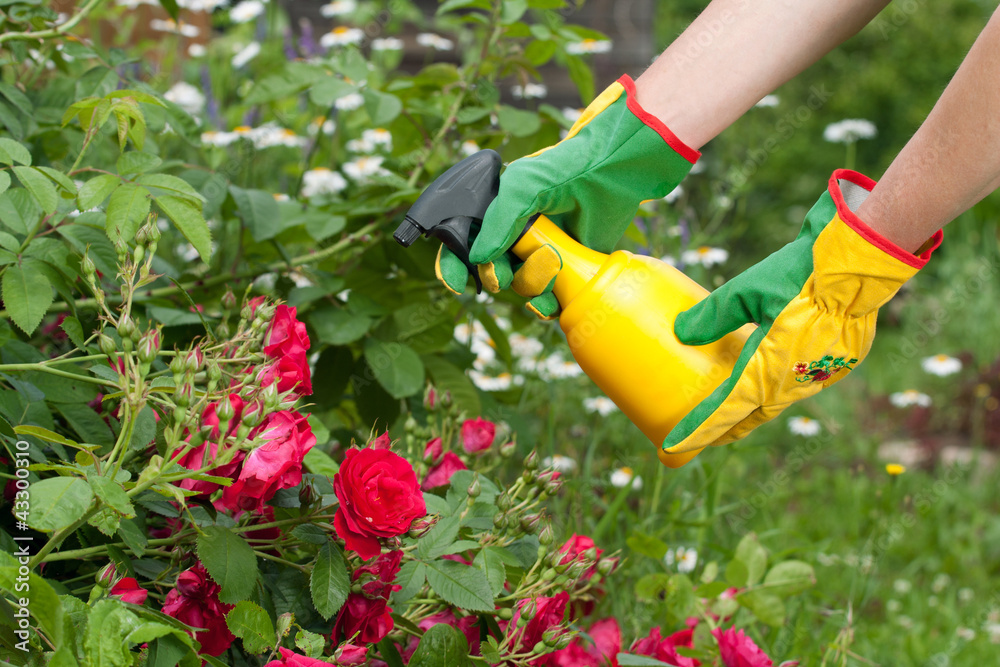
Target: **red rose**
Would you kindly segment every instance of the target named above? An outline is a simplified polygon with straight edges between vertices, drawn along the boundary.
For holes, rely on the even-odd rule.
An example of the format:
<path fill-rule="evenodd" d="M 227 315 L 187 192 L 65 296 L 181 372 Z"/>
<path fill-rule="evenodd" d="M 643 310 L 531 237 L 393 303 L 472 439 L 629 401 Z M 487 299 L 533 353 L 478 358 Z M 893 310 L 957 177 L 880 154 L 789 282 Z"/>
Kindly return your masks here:
<path fill-rule="evenodd" d="M 426 491 L 443 486 L 448 485 L 453 474 L 459 470 L 464 470 L 468 468 L 457 455 L 449 451 L 443 457 L 439 463 L 431 467 L 421 484 L 421 488 Z"/>
<path fill-rule="evenodd" d="M 233 605 L 221 603 L 217 597 L 221 587 L 210 579 L 206 570 L 199 561 L 194 567 L 179 574 L 175 587 L 167 595 L 162 608 L 163 613 L 173 617 L 188 625 L 200 629 L 193 632 L 193 636 L 201 645 L 200 653 L 217 656 L 229 648 L 235 638 L 229 630 L 224 616 L 232 609 Z"/>
<path fill-rule="evenodd" d="M 424 457 L 423 455 L 424 460 L 433 463 L 438 463 L 443 455 L 442 440 L 439 436 L 427 442 L 425 446 Z"/>
<path fill-rule="evenodd" d="M 493 442 L 495 435 L 495 424 L 481 418 L 464 421 L 461 428 L 461 434 L 463 443 L 463 447 L 467 453 L 478 453 L 489 449 Z"/>
<path fill-rule="evenodd" d="M 409 462 L 388 449 L 348 449 L 339 471 L 334 475 L 333 486 L 340 504 L 334 519 L 335 530 L 349 549 L 356 551 L 364 560 L 380 554 L 380 538 L 396 537 L 408 531 L 413 520 L 426 515 L 426 507 L 413 469 Z"/>
<path fill-rule="evenodd" d="M 219 402 L 215 402 L 208 405 L 203 412 L 200 420 L 202 425 L 212 427 L 206 442 L 192 449 L 176 460 L 181 465 L 190 470 L 199 470 L 213 463 L 218 455 L 218 443 L 220 439 L 219 420 L 217 413 Z M 197 492 L 201 495 L 207 496 L 219 489 L 221 485 L 213 482 L 185 479 L 175 483 L 181 488 Z M 231 462 L 210 469 L 207 473 L 213 476 L 235 478 L 245 454 L 239 451 Z M 238 394 L 232 393 L 227 399 L 233 409 L 234 415 L 229 422 L 226 435 L 232 435 L 239 425 L 245 403 Z"/>
<path fill-rule="evenodd" d="M 143 605 L 149 593 L 146 590 L 139 586 L 137 580 L 131 577 L 125 577 L 115 584 L 109 591 L 109 595 L 121 599 L 122 601 L 138 605 Z"/>
<path fill-rule="evenodd" d="M 613 618 L 597 620 L 587 632 L 592 642 L 579 637 L 573 640 L 567 648 L 554 652 L 547 656 L 547 664 L 557 667 L 603 667 L 607 665 L 618 667 L 617 656 L 621 648 L 621 632 L 617 621 Z"/>
<path fill-rule="evenodd" d="M 304 323 L 297 320 L 295 307 L 284 305 L 277 305 L 269 329 L 264 338 L 263 353 L 270 358 L 278 360 L 280 372 L 267 373 L 267 378 L 279 377 L 279 391 L 286 391 L 293 388 L 301 395 L 310 395 L 312 391 L 310 372 L 307 356 L 310 343 Z"/>
<path fill-rule="evenodd" d="M 260 376 L 260 387 L 266 387 L 276 382 L 278 391 L 283 393 L 294 389 L 298 395 L 304 396 L 312 394 L 312 390 L 308 360 L 304 354 L 300 357 L 291 355 L 278 358 L 265 366 Z"/>
<path fill-rule="evenodd" d="M 584 553 L 593 548 L 596 554 L 594 558 L 595 562 L 602 554 L 603 550 L 596 547 L 591 537 L 575 534 L 558 550 L 562 553 L 567 554 L 561 559 L 560 564 L 569 564 L 584 558 Z M 587 579 L 591 578 L 596 571 L 596 563 L 581 575 L 581 578 Z"/>
<path fill-rule="evenodd" d="M 390 449 L 391 445 L 391 440 L 387 431 L 377 437 L 368 443 L 368 447 L 372 449 Z"/>
<path fill-rule="evenodd" d="M 725 667 L 773 667 L 773 662 L 742 630 L 738 631 L 732 628 L 725 630 L 717 628 L 712 633 L 719 645 L 721 659 Z"/>
<path fill-rule="evenodd" d="M 344 667 L 355 667 L 366 664 L 368 648 L 351 644 L 342 644 L 334 653 L 335 664 Z"/>
<path fill-rule="evenodd" d="M 330 663 L 297 654 L 290 650 L 283 647 L 278 647 L 281 656 L 281 660 L 273 660 L 267 663 L 264 667 L 330 667 Z"/>
<path fill-rule="evenodd" d="M 373 563 L 359 568 L 354 572 L 353 581 L 362 583 L 362 592 L 350 594 L 345 604 L 340 610 L 333 629 L 332 640 L 337 643 L 339 637 L 344 640 L 351 640 L 357 635 L 361 643 L 376 643 L 386 636 L 393 628 L 392 611 L 387 605 L 388 598 L 392 592 L 401 588 L 393 583 L 400 567 L 402 552 L 397 550 L 379 556 Z"/>
<path fill-rule="evenodd" d="M 661 637 L 660 628 L 653 627 L 648 637 L 637 640 L 630 649 L 630 653 L 652 657 L 660 661 L 680 667 L 698 667 L 701 663 L 696 659 L 678 655 L 676 648 L 681 647 L 693 648 L 693 629 L 691 628 L 679 631 L 665 638 Z"/>
<path fill-rule="evenodd" d="M 251 432 L 251 437 L 264 439 L 265 443 L 250 452 L 244 460 L 238 477 L 235 482 L 223 491 L 222 504 L 229 509 L 260 510 L 264 502 L 270 500 L 278 490 L 294 487 L 301 482 L 303 460 L 306 453 L 315 445 L 316 439 L 305 416 L 296 411 L 283 411 L 267 415 L 262 423 Z"/>
<path fill-rule="evenodd" d="M 506 631 L 511 640 L 511 645 L 517 647 L 516 652 L 529 652 L 541 640 L 544 633 L 551 628 L 560 626 L 564 622 L 569 595 L 565 590 L 553 597 L 542 597 L 531 599 L 525 599 L 518 602 L 513 619 L 506 625 Z M 530 616 L 524 628 L 518 628 L 518 620 L 523 613 Z"/>

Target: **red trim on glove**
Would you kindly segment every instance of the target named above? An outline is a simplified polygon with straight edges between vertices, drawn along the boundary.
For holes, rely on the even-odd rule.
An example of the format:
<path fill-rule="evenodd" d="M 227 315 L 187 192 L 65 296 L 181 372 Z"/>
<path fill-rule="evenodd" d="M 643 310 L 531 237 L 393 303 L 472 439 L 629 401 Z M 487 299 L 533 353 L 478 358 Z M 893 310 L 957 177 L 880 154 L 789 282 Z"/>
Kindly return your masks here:
<path fill-rule="evenodd" d="M 893 257 L 904 263 L 917 269 L 922 269 L 929 260 L 932 254 L 941 244 L 943 237 L 943 230 L 938 230 L 931 238 L 931 246 L 919 256 L 913 254 L 901 248 L 875 231 L 850 210 L 845 201 L 838 180 L 843 179 L 861 187 L 870 192 L 877 185 L 874 180 L 858 172 L 845 169 L 840 169 L 833 172 L 830 178 L 828 188 L 837 209 L 840 219 L 871 244 Z"/>
<path fill-rule="evenodd" d="M 693 165 L 700 158 L 701 152 L 688 146 L 677 137 L 660 119 L 643 109 L 636 97 L 635 82 L 627 75 L 623 75 L 617 80 L 625 89 L 627 96 L 627 105 L 630 111 L 641 121 L 659 134 L 671 148 Z"/>

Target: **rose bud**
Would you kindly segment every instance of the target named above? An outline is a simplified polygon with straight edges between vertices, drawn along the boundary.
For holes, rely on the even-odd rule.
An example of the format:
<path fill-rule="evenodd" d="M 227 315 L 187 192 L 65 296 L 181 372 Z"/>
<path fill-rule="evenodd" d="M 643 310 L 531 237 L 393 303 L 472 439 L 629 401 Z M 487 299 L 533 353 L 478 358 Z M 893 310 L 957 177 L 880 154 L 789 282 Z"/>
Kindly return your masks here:
<path fill-rule="evenodd" d="M 174 377 L 175 385 L 179 385 L 185 369 L 185 362 L 183 357 L 179 354 L 175 354 L 175 355 L 169 366 L 170 370 Z"/>
<path fill-rule="evenodd" d="M 425 409 L 429 412 L 434 412 L 438 406 L 439 400 L 437 392 L 432 385 L 428 385 L 424 394 L 423 404 Z"/>
<path fill-rule="evenodd" d="M 81 261 L 81 270 L 88 282 L 92 282 L 95 280 L 96 272 L 96 267 L 93 261 L 89 256 L 89 252 L 85 252 Z"/>
<path fill-rule="evenodd" d="M 496 504 L 498 508 L 501 512 L 505 512 L 509 510 L 512 505 L 512 501 L 507 491 L 503 491 L 496 499 Z"/>
<path fill-rule="evenodd" d="M 537 453 L 534 449 L 527 456 L 524 460 L 524 469 L 530 471 L 534 471 L 538 466 L 538 458 Z"/>
<path fill-rule="evenodd" d="M 227 311 L 231 311 L 236 305 L 236 300 L 235 296 L 232 291 L 228 286 L 225 293 L 221 299 L 221 305 L 223 309 Z"/>
<path fill-rule="evenodd" d="M 494 527 L 499 530 L 503 530 L 507 527 L 508 523 L 507 517 L 502 513 L 497 513 L 493 519 Z"/>
<path fill-rule="evenodd" d="M 303 484 L 299 493 L 299 499 L 301 506 L 308 507 L 321 498 L 320 494 L 318 494 L 311 484 Z"/>
<path fill-rule="evenodd" d="M 241 419 L 241 423 L 245 426 L 254 427 L 261 423 L 264 415 L 264 411 L 263 407 L 259 401 L 255 401 L 246 403 Z"/>
<path fill-rule="evenodd" d="M 263 388 L 261 395 L 265 408 L 268 412 L 274 411 L 279 401 L 277 383 L 273 382 Z"/>
<path fill-rule="evenodd" d="M 499 619 L 504 620 L 510 620 L 513 616 L 513 612 L 511 608 L 504 607 L 497 610 L 496 614 Z"/>
<path fill-rule="evenodd" d="M 562 634 L 558 639 L 554 647 L 557 650 L 561 650 L 567 648 L 574 638 L 574 634 L 566 632 Z"/>
<path fill-rule="evenodd" d="M 473 480 L 468 487 L 467 493 L 470 498 L 476 498 L 480 495 L 481 491 L 481 484 L 478 475 L 473 478 Z"/>
<path fill-rule="evenodd" d="M 413 521 L 409 530 L 408 534 L 411 538 L 418 539 L 426 534 L 438 521 L 439 517 L 436 515 L 430 515 Z"/>
<path fill-rule="evenodd" d="M 140 363 L 148 365 L 156 358 L 160 348 L 160 327 L 147 330 L 140 340 L 137 351 L 138 356 Z"/>
<path fill-rule="evenodd" d="M 109 357 L 114 356 L 117 351 L 117 347 L 113 339 L 109 336 L 102 332 L 99 334 L 98 345 L 102 353 Z"/>
<path fill-rule="evenodd" d="M 542 518 L 542 514 L 534 514 L 523 516 L 520 521 L 521 528 L 527 533 L 532 534 L 538 530 Z"/>
<path fill-rule="evenodd" d="M 441 396 L 440 405 L 445 408 L 450 408 L 453 404 L 452 396 L 450 391 L 446 390 Z"/>
<path fill-rule="evenodd" d="M 173 395 L 174 402 L 177 406 L 184 407 L 189 406 L 194 392 L 192 384 L 187 382 L 178 385 Z"/>
<path fill-rule="evenodd" d="M 534 598 L 531 598 L 528 602 L 520 611 L 516 625 L 519 628 L 523 628 L 533 619 L 537 612 L 537 604 Z"/>
<path fill-rule="evenodd" d="M 542 640 L 545 645 L 551 647 L 556 646 L 558 640 L 563 633 L 562 628 L 554 627 L 545 631 L 542 636 Z"/>
<path fill-rule="evenodd" d="M 542 528 L 538 536 L 539 542 L 542 546 L 547 546 L 552 544 L 554 540 L 554 531 L 550 523 L 546 523 Z"/>
<path fill-rule="evenodd" d="M 597 570 L 601 575 L 606 577 L 612 573 L 617 566 L 618 562 L 617 558 L 610 557 L 606 558 L 602 558 L 597 564 Z"/>
<path fill-rule="evenodd" d="M 201 368 L 204 362 L 204 355 L 199 346 L 189 351 L 185 359 L 185 370 L 189 373 L 193 374 L 198 372 Z"/>
<path fill-rule="evenodd" d="M 102 588 L 110 588 L 117 578 L 117 567 L 115 563 L 110 563 L 100 570 L 95 577 L 95 580 L 98 586 Z"/>
<path fill-rule="evenodd" d="M 499 447 L 499 452 L 501 457 L 505 458 L 509 458 L 515 453 L 516 449 L 516 442 L 512 440 L 504 443 Z"/>

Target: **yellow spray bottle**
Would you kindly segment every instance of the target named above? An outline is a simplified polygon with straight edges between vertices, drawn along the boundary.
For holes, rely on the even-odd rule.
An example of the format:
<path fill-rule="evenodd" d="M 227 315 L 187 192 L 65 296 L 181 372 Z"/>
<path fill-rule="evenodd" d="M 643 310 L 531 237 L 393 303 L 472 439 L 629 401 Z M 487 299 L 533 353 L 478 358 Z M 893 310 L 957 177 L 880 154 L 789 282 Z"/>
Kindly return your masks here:
<path fill-rule="evenodd" d="M 656 446 L 661 463 L 676 469 L 691 460 L 700 450 L 671 455 L 660 448 L 665 437 L 674 426 L 730 374 L 753 325 L 747 325 L 716 342 L 702 346 L 685 346 L 676 338 L 672 327 L 676 316 L 708 295 L 707 291 L 677 269 L 659 260 L 621 250 L 606 255 L 579 244 L 544 215 L 534 218 L 510 250 L 522 260 L 547 243 L 559 251 L 563 264 L 552 288 L 562 310 L 558 320 L 574 357 L 588 376 Z M 482 151 L 453 166 L 426 189 L 393 237 L 407 247 L 422 233 L 442 240 L 469 268 L 479 287 L 478 272 L 468 262 L 469 234 L 496 195 L 501 158 L 494 151 Z"/>

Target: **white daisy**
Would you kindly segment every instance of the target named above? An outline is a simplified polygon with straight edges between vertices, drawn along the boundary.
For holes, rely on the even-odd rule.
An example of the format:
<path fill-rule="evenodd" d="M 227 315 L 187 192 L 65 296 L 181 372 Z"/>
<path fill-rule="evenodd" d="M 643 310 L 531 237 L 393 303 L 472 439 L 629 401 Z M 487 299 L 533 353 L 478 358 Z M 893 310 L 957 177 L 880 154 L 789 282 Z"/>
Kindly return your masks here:
<path fill-rule="evenodd" d="M 188 48 L 187 52 L 190 57 L 195 58 L 199 58 L 204 57 L 207 53 L 207 47 L 204 45 L 196 43 L 192 43 Z"/>
<path fill-rule="evenodd" d="M 253 282 L 253 285 L 265 291 L 269 291 L 273 289 L 276 283 L 278 276 L 278 274 L 274 272 L 270 272 L 259 275 Z"/>
<path fill-rule="evenodd" d="M 362 138 L 349 140 L 345 145 L 345 147 L 349 152 L 356 153 L 369 154 L 374 152 L 377 149 L 373 143 Z"/>
<path fill-rule="evenodd" d="M 320 6 L 320 12 L 323 17 L 330 18 L 347 14 L 354 12 L 357 8 L 357 4 L 355 0 L 332 0 L 330 3 Z"/>
<path fill-rule="evenodd" d="M 221 147 L 227 146 L 231 144 L 239 138 L 238 133 L 232 132 L 208 131 L 201 134 L 201 140 L 203 144 Z"/>
<path fill-rule="evenodd" d="M 697 551 L 693 548 L 678 547 L 675 549 L 668 549 L 664 557 L 664 561 L 668 567 L 676 566 L 679 573 L 690 573 L 697 567 L 698 557 Z"/>
<path fill-rule="evenodd" d="M 631 489 L 638 490 L 642 488 L 642 478 L 634 473 L 632 468 L 625 466 L 614 470 L 610 476 L 610 481 L 611 485 L 617 488 L 623 488 L 631 483 Z"/>
<path fill-rule="evenodd" d="M 578 465 L 575 459 L 560 454 L 556 454 L 542 459 L 542 466 L 562 473 L 575 471 Z"/>
<path fill-rule="evenodd" d="M 947 376 L 959 372 L 962 368 L 962 363 L 959 359 L 943 354 L 939 354 L 934 356 L 923 359 L 921 365 L 926 372 L 939 376 Z"/>
<path fill-rule="evenodd" d="M 727 250 L 720 248 L 705 246 L 701 246 L 695 249 L 690 249 L 683 252 L 680 259 L 687 265 L 700 264 L 707 268 L 727 261 L 729 254 Z"/>
<path fill-rule="evenodd" d="M 338 98 L 335 102 L 335 109 L 342 111 L 348 111 L 358 109 L 364 104 L 364 97 L 359 93 L 353 92 Z"/>
<path fill-rule="evenodd" d="M 824 130 L 824 139 L 830 142 L 839 143 L 852 143 L 862 139 L 869 139 L 874 137 L 877 133 L 876 126 L 870 121 L 862 119 L 847 119 L 828 125 Z"/>
<path fill-rule="evenodd" d="M 520 384 L 515 377 L 510 374 L 505 372 L 494 377 L 473 369 L 467 371 L 469 377 L 475 386 L 484 391 L 501 391 L 509 389 L 515 384 Z"/>
<path fill-rule="evenodd" d="M 544 84 L 532 83 L 528 83 L 525 86 L 517 85 L 512 86 L 511 91 L 513 96 L 518 99 L 540 99 L 547 96 L 547 88 Z"/>
<path fill-rule="evenodd" d="M 473 320 L 471 325 L 464 323 L 456 325 L 453 334 L 455 340 L 464 345 L 470 344 L 470 336 L 472 340 L 489 340 L 489 335 L 482 323 L 477 320 Z"/>
<path fill-rule="evenodd" d="M 275 146 L 298 147 L 304 146 L 306 142 L 305 138 L 298 135 L 292 130 L 272 124 L 268 124 L 255 130 L 252 137 L 255 147 L 261 149 Z"/>
<path fill-rule="evenodd" d="M 462 142 L 459 148 L 460 152 L 465 156 L 470 156 L 480 151 L 480 148 L 479 144 L 473 140 L 466 140 Z"/>
<path fill-rule="evenodd" d="M 381 165 L 384 159 L 380 156 L 365 156 L 344 164 L 342 168 L 345 174 L 353 180 L 363 180 L 370 176 L 387 173 L 387 172 Z"/>
<path fill-rule="evenodd" d="M 259 0 L 242 0 L 231 9 L 229 14 L 231 22 L 238 23 L 245 23 L 254 19 L 263 13 L 265 8 L 264 3 Z"/>
<path fill-rule="evenodd" d="M 613 43 L 609 40 L 599 40 L 587 38 L 579 42 L 571 43 L 566 45 L 566 52 L 573 55 L 578 55 L 596 53 L 606 53 L 610 51 Z"/>
<path fill-rule="evenodd" d="M 318 195 L 333 194 L 339 193 L 346 188 L 348 184 L 346 180 L 340 173 L 324 167 L 321 167 L 306 171 L 303 175 L 303 181 L 301 193 L 303 197 L 310 198 Z"/>
<path fill-rule="evenodd" d="M 538 339 L 529 337 L 519 333 L 511 333 L 508 338 L 508 342 L 510 346 L 512 355 L 518 358 L 531 357 L 535 357 L 543 351 L 544 347 L 542 343 Z"/>
<path fill-rule="evenodd" d="M 419 45 L 439 51 L 450 51 L 455 47 L 452 41 L 434 33 L 421 33 L 417 35 L 416 40 Z"/>
<path fill-rule="evenodd" d="M 670 255 L 665 255 L 658 258 L 663 262 L 670 266 L 677 267 L 677 259 Z"/>
<path fill-rule="evenodd" d="M 169 18 L 167 19 L 152 19 L 150 22 L 150 28 L 156 31 L 172 33 L 191 38 L 196 37 L 201 33 L 198 27 L 184 22 L 179 23 Z"/>
<path fill-rule="evenodd" d="M 574 123 L 582 116 L 584 109 L 577 108 L 566 107 L 561 110 L 564 116 L 570 123 Z"/>
<path fill-rule="evenodd" d="M 188 113 L 194 115 L 199 113 L 203 110 L 205 102 L 205 97 L 198 88 L 182 81 L 175 84 L 168 90 L 164 94 L 164 98 L 176 104 Z"/>
<path fill-rule="evenodd" d="M 778 106 L 780 101 L 778 96 L 773 94 L 769 94 L 764 97 L 753 106 L 760 108 L 772 108 Z"/>
<path fill-rule="evenodd" d="M 336 129 L 336 124 L 334 120 L 326 118 L 325 116 L 319 116 L 314 119 L 307 128 L 307 131 L 310 136 L 314 136 L 321 132 L 325 135 L 333 134 Z"/>
<path fill-rule="evenodd" d="M 944 573 L 940 573 L 933 580 L 931 588 L 934 593 L 940 593 L 951 584 L 950 576 Z"/>
<path fill-rule="evenodd" d="M 322 36 L 320 40 L 320 46 L 326 49 L 339 46 L 354 45 L 360 43 L 364 37 L 364 33 L 362 29 L 343 26 L 339 26 Z"/>
<path fill-rule="evenodd" d="M 960 626 L 956 629 L 955 633 L 957 637 L 966 641 L 971 641 L 975 639 L 976 635 L 975 631 L 969 628 Z"/>
<path fill-rule="evenodd" d="M 909 580 L 901 579 L 896 579 L 893 584 L 893 589 L 898 593 L 902 595 L 909 593 L 912 589 L 912 584 Z"/>
<path fill-rule="evenodd" d="M 231 59 L 231 63 L 234 68 L 240 68 L 244 66 L 254 59 L 261 52 L 261 46 L 259 42 L 251 42 L 236 53 Z"/>
<path fill-rule="evenodd" d="M 273 193 L 273 197 L 276 202 L 285 202 L 290 200 L 289 194 L 281 193 Z"/>
<path fill-rule="evenodd" d="M 975 593 L 972 588 L 964 587 L 959 589 L 958 594 L 958 598 L 960 602 L 966 603 L 971 602 L 975 597 Z"/>
<path fill-rule="evenodd" d="M 583 370 L 576 361 L 571 358 L 567 360 L 563 358 L 561 354 L 556 353 L 546 359 L 543 363 L 543 373 L 549 377 L 555 379 L 560 379 L 576 377 L 583 374 Z"/>
<path fill-rule="evenodd" d="M 788 424 L 789 430 L 794 434 L 808 437 L 817 435 L 821 430 L 820 421 L 802 416 L 790 418 Z"/>
<path fill-rule="evenodd" d="M 900 407 L 908 407 L 913 405 L 917 405 L 923 407 L 927 407 L 931 405 L 932 400 L 928 395 L 915 390 L 910 389 L 905 391 L 892 393 L 889 398 L 893 406 Z"/>
<path fill-rule="evenodd" d="M 373 51 L 395 51 L 402 50 L 404 45 L 401 39 L 393 37 L 388 37 L 384 38 L 378 38 L 373 40 L 371 45 Z"/>
<path fill-rule="evenodd" d="M 597 413 L 602 416 L 607 416 L 619 409 L 608 397 L 601 397 L 584 398 L 583 405 L 588 413 Z"/>

